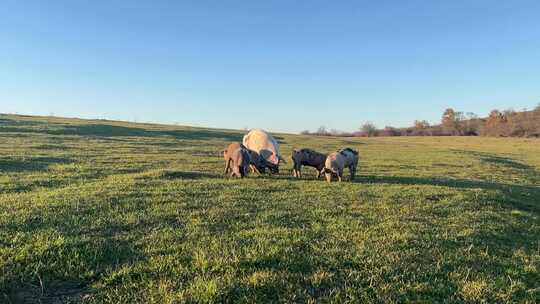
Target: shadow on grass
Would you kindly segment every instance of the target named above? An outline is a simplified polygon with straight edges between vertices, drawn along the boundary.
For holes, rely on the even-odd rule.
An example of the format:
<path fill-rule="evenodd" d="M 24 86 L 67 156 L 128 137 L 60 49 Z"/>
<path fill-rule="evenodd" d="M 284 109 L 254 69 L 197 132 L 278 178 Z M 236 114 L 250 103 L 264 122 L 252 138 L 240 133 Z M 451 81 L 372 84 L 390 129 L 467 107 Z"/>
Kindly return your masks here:
<path fill-rule="evenodd" d="M 72 135 L 96 137 L 117 137 L 126 136 L 149 137 L 169 136 L 181 140 L 207 140 L 214 139 L 241 142 L 245 132 L 211 130 L 199 129 L 195 128 L 191 129 L 175 130 L 149 130 L 142 128 L 121 126 L 108 124 L 93 124 L 71 125 L 56 123 L 25 121 L 20 121 L 8 119 L 0 119 L 0 133 L 41 133 L 53 135 Z M 273 137 L 281 144 L 287 144 L 282 136 L 274 135 Z"/>
<path fill-rule="evenodd" d="M 144 257 L 131 241 L 115 238 L 93 238 L 84 240 L 72 238 L 69 242 L 62 246 L 53 246 L 45 253 L 33 253 L 27 257 L 29 262 L 36 263 L 44 263 L 39 271 L 19 272 L 15 269 L 9 269 L 9 261 L 4 277 L 6 281 L 5 294 L 8 300 L 13 303 L 80 303 L 83 297 L 93 293 L 88 284 L 100 275 L 119 268 L 123 265 L 141 261 Z M 89 277 L 81 278 L 84 273 L 95 273 Z M 115 282 L 107 282 L 111 285 Z"/>
<path fill-rule="evenodd" d="M 192 171 L 164 171 L 160 176 L 160 178 L 165 179 L 191 179 L 195 180 L 202 179 L 213 179 L 217 178 L 226 179 L 230 179 L 231 177 L 223 175 L 222 172 L 220 173 L 202 172 Z M 254 179 L 271 180 L 304 181 L 311 181 L 309 180 L 318 181 L 314 178 L 307 177 L 300 179 L 298 179 L 290 175 L 286 175 L 285 173 L 274 174 L 266 172 L 261 174 L 250 172 L 248 176 L 244 179 Z M 208 163 L 215 163 L 212 161 Z"/>
<path fill-rule="evenodd" d="M 0 125 L 0 132 L 11 133 L 40 133 L 54 135 L 69 135 L 93 137 L 124 137 L 128 136 L 143 137 L 154 137 L 167 136 L 182 140 L 209 140 L 214 139 L 230 141 L 241 141 L 244 134 L 237 132 L 229 132 L 199 129 L 179 130 L 148 130 L 141 128 L 102 124 L 71 125 L 53 124 L 44 124 L 37 128 L 28 124 L 28 129 L 23 125 L 14 124 L 16 125 Z"/>
<path fill-rule="evenodd" d="M 160 131 L 151 131 L 152 136 L 162 136 L 164 135 L 171 136 L 177 139 L 190 140 L 205 140 L 216 139 L 228 141 L 234 141 L 241 142 L 244 134 L 236 132 L 224 132 L 220 131 L 200 130 L 194 129 L 192 130 L 182 130 Z"/>
<path fill-rule="evenodd" d="M 111 274 L 125 266 L 143 261 L 147 258 L 139 243 L 142 236 L 157 228 L 170 227 L 182 228 L 182 223 L 174 216 L 164 216 L 144 220 L 134 223 L 120 223 L 113 221 L 98 225 L 89 226 L 85 218 L 96 216 L 92 207 L 61 206 L 62 208 L 52 208 L 47 212 L 36 214 L 21 222 L 13 222 L 6 225 L 0 225 L 0 229 L 9 233 L 23 233 L 29 236 L 41 233 L 46 230 L 54 230 L 63 241 L 55 244 L 54 239 L 35 243 L 36 249 L 46 245 L 49 250 L 27 250 L 16 254 L 23 257 L 28 265 L 41 265 L 38 271 L 31 267 L 23 267 L 14 260 L 7 260 L 4 266 L 3 280 L 0 284 L 0 300 L 3 296 L 12 303 L 80 303 L 84 296 L 92 296 L 93 290 L 88 286 L 93 282 L 107 278 L 102 282 L 106 288 L 122 285 L 125 279 L 129 279 L 130 273 Z M 85 224 L 73 225 L 73 221 L 63 220 L 56 215 L 64 213 L 69 214 L 77 214 Z M 35 245 L 27 244 L 23 247 L 31 247 Z M 70 208 L 67 212 L 63 208 Z"/>
<path fill-rule="evenodd" d="M 222 178 L 225 176 L 219 174 L 203 172 L 185 171 L 166 171 L 161 174 L 160 178 L 165 179 L 188 179 L 192 180 L 205 179 Z"/>
<path fill-rule="evenodd" d="M 8 186 L 2 187 L 0 185 L 0 193 L 14 193 L 27 192 L 39 187 L 40 188 L 54 188 L 59 187 L 65 185 L 69 183 L 69 181 L 67 181 L 56 179 L 39 179 L 41 180 L 36 180 L 29 182 L 19 183 L 15 184 L 13 183 Z"/>
<path fill-rule="evenodd" d="M 362 175 L 364 176 L 357 176 L 354 182 L 359 183 L 379 183 L 405 185 L 424 185 L 441 186 L 462 189 L 473 189 L 496 190 L 501 191 L 502 195 L 499 198 L 503 204 L 509 203 L 515 207 L 525 210 L 532 211 L 540 211 L 540 204 L 538 203 L 540 199 L 540 187 L 527 185 L 520 185 L 471 180 L 423 177 L 384 176 Z"/>
<path fill-rule="evenodd" d="M 19 287 L 10 291 L 6 296 L 7 303 L 31 304 L 38 303 L 48 303 L 52 304 L 61 303 L 82 303 L 86 299 L 90 298 L 92 291 L 87 287 L 76 282 L 67 282 L 56 281 L 52 282 L 47 282 L 47 285 L 41 286 L 33 284 L 23 284 Z"/>
<path fill-rule="evenodd" d="M 0 128 L 1 128 L 5 126 L 30 126 L 44 124 L 43 122 L 33 121 L 22 120 L 18 120 L 10 119 L 0 118 Z"/>
<path fill-rule="evenodd" d="M 250 173 L 249 178 L 263 179 L 270 180 L 284 180 L 295 181 L 299 179 L 297 179 L 291 175 L 287 175 L 281 171 L 277 174 L 270 173 L 268 172 L 259 174 L 255 173 Z"/>
<path fill-rule="evenodd" d="M 365 144 L 367 143 L 353 140 L 341 140 L 341 142 L 345 145 L 352 145 L 352 147 L 353 147 L 357 145 L 367 145 Z"/>
<path fill-rule="evenodd" d="M 530 170 L 535 171 L 535 168 L 526 164 L 524 164 L 516 160 L 509 157 L 505 157 L 499 156 L 495 154 L 482 152 L 462 150 L 454 150 L 455 152 L 475 157 L 481 161 L 487 163 L 506 167 L 519 170 Z"/>
<path fill-rule="evenodd" d="M 20 160 L 14 159 L 0 159 L 0 172 L 16 172 L 39 171 L 43 171 L 47 170 L 50 165 L 57 164 L 66 164 L 74 162 L 68 158 L 54 157 L 34 157 Z"/>

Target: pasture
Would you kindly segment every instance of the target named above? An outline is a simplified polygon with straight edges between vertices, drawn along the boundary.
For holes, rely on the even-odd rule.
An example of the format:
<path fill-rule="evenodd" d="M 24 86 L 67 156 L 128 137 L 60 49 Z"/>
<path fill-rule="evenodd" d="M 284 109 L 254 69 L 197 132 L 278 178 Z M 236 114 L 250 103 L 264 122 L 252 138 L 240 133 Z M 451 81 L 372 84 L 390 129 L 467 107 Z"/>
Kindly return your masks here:
<path fill-rule="evenodd" d="M 0 303 L 83 303 L 344 302 L 389 303 L 419 302 L 474 303 L 538 303 L 540 296 L 540 139 L 447 137 L 340 138 L 274 134 L 288 163 L 281 166 L 279 175 L 250 176 L 245 179 L 224 179 L 221 151 L 232 141 L 240 141 L 245 131 L 219 130 L 107 121 L 0 115 Z M 344 183 L 327 184 L 322 178 L 316 181 L 314 168 L 304 168 L 302 180 L 292 178 L 291 150 L 306 147 L 327 153 L 347 146 L 361 151 L 356 181 L 349 183 L 347 170 Z"/>

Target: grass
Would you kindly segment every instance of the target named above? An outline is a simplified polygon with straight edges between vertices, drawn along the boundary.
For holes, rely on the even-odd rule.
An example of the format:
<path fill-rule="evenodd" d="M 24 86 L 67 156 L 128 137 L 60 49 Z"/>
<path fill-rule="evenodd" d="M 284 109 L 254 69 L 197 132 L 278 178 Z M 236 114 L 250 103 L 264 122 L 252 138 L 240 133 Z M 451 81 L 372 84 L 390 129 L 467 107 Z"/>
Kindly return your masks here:
<path fill-rule="evenodd" d="M 326 152 L 347 146 L 359 149 L 361 157 L 357 181 L 331 184 L 315 179 L 315 169 L 305 167 L 302 181 L 291 178 L 292 160 L 283 166 L 278 176 L 252 176 L 243 180 L 222 178 L 223 163 L 220 152 L 231 141 L 239 141 L 244 132 L 104 121 L 0 115 L 0 303 L 84 303 L 343 302 L 401 303 L 407 302 L 472 303 L 537 303 L 540 298 L 540 140 L 460 137 L 330 138 L 276 134 L 288 159 L 292 148 L 307 147 Z"/>

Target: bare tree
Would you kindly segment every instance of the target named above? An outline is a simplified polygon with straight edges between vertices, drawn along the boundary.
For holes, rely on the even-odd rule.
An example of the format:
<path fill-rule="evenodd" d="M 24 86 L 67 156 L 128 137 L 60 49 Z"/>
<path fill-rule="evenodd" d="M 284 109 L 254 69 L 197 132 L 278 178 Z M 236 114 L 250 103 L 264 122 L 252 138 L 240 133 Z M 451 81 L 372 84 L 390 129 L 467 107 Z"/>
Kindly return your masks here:
<path fill-rule="evenodd" d="M 457 112 L 450 108 L 447 108 L 443 114 L 441 122 L 441 126 L 444 132 L 448 135 L 461 135 L 461 121 L 463 121 L 464 117 L 462 112 Z"/>
<path fill-rule="evenodd" d="M 455 119 L 455 111 L 451 108 L 449 108 L 444 111 L 441 122 L 442 127 L 445 132 L 451 135 L 456 130 Z"/>
<path fill-rule="evenodd" d="M 429 123 L 425 120 L 415 120 L 414 123 L 414 127 L 417 129 L 426 129 L 430 127 Z"/>
<path fill-rule="evenodd" d="M 339 136 L 343 134 L 344 132 L 341 131 L 337 129 L 333 128 L 331 129 L 330 129 L 329 133 L 333 136 Z"/>
<path fill-rule="evenodd" d="M 489 116 L 486 121 L 484 129 L 484 135 L 493 136 L 502 136 L 504 135 L 504 131 L 507 120 L 505 115 L 498 110 L 492 110 Z"/>
<path fill-rule="evenodd" d="M 472 112 L 467 112 L 464 116 L 464 122 L 462 127 L 462 131 L 463 135 L 472 136 L 479 135 L 480 133 L 480 122 L 481 122 L 476 114 Z"/>
<path fill-rule="evenodd" d="M 326 128 L 325 126 L 320 126 L 314 134 L 317 135 L 322 136 L 326 136 L 330 135 L 330 134 Z"/>
<path fill-rule="evenodd" d="M 361 127 L 360 130 L 363 135 L 371 137 L 371 136 L 375 136 L 377 132 L 377 128 L 376 127 L 373 123 L 369 122 L 365 122 Z"/>

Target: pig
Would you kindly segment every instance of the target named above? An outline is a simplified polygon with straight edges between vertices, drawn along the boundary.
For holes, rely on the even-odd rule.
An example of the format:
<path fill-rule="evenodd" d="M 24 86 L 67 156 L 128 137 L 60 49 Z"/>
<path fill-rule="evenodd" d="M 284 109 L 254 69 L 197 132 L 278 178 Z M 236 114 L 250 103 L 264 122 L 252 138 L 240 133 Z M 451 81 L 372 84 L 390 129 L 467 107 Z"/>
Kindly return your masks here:
<path fill-rule="evenodd" d="M 327 155 L 317 152 L 313 150 L 304 148 L 299 150 L 294 149 L 292 153 L 293 167 L 293 176 L 299 178 L 301 177 L 301 170 L 302 166 L 309 166 L 313 167 L 317 169 L 317 178 L 321 177 L 321 170 L 324 168 Z"/>
<path fill-rule="evenodd" d="M 251 158 L 248 149 L 239 143 L 231 143 L 223 152 L 225 163 L 225 168 L 224 175 L 227 175 L 231 170 L 230 177 L 238 177 L 242 178 L 248 175 L 250 164 Z"/>
<path fill-rule="evenodd" d="M 356 151 L 350 148 L 345 148 L 335 152 L 331 153 L 326 159 L 324 168 L 320 171 L 324 173 L 326 180 L 330 183 L 333 177 L 337 177 L 338 181 L 341 182 L 343 177 L 343 172 L 344 168 L 349 168 L 350 176 L 350 181 L 354 180 L 359 159 L 358 151 Z"/>
<path fill-rule="evenodd" d="M 284 160 L 279 153 L 279 144 L 270 134 L 265 131 L 261 129 L 251 129 L 243 138 L 243 145 L 249 149 L 254 151 L 258 153 L 260 157 L 264 160 L 264 166 L 270 169 L 272 173 L 279 173 L 279 163 Z"/>

